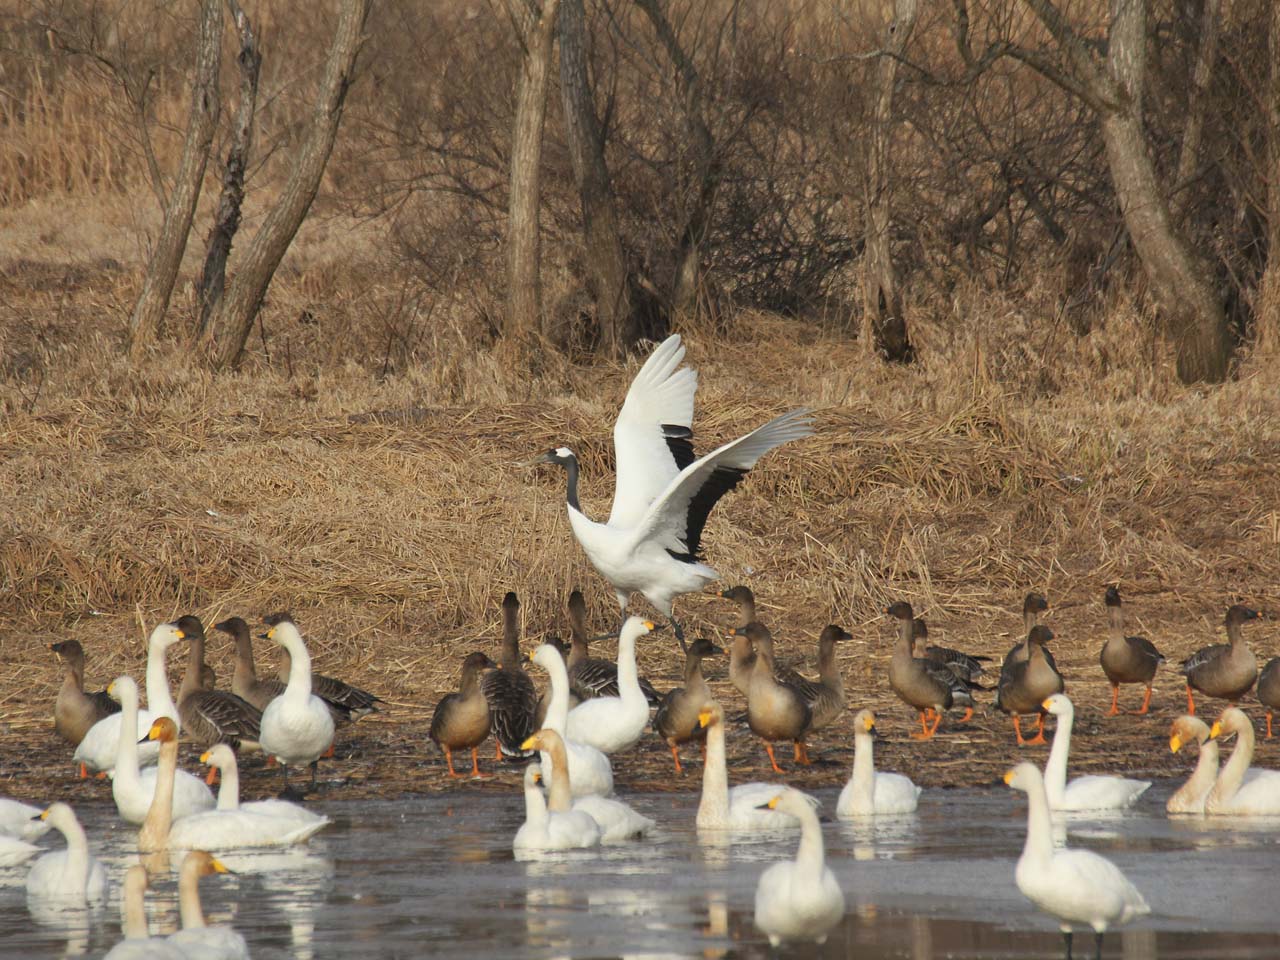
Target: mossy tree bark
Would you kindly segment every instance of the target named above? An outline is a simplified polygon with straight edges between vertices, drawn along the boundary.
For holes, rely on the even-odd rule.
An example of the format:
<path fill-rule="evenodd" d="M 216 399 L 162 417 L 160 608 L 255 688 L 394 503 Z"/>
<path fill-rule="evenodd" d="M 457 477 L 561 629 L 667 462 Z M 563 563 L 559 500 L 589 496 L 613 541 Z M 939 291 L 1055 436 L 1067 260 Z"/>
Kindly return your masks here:
<path fill-rule="evenodd" d="M 221 62 L 222 0 L 203 0 L 200 17 L 196 68 L 192 90 L 191 109 L 178 172 L 166 205 L 162 228 L 149 261 L 141 292 L 131 315 L 129 349 L 132 358 L 140 359 L 160 332 L 185 251 L 220 113 L 218 76 Z"/>
<path fill-rule="evenodd" d="M 202 344 L 204 354 L 215 369 L 237 364 L 276 270 L 314 200 L 339 128 L 347 91 L 353 79 L 356 60 L 364 38 L 363 28 L 372 0 L 345 0 L 341 7 L 333 41 L 325 65 L 318 96 L 301 139 L 292 169 L 279 200 L 267 215 L 237 266 L 236 272 L 210 319 Z"/>

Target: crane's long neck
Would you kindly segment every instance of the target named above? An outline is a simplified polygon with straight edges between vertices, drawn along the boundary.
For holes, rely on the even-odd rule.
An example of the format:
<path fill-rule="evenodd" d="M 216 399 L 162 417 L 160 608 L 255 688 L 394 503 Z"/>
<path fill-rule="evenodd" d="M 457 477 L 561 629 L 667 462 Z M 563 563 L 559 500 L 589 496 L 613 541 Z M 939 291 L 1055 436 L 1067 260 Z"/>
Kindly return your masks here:
<path fill-rule="evenodd" d="M 200 862 L 193 857 L 188 856 L 183 862 L 180 872 L 179 883 L 179 904 L 182 929 L 198 929 L 206 926 L 199 894 Z"/>
<path fill-rule="evenodd" d="M 1053 844 L 1050 813 L 1047 796 L 1042 782 L 1037 782 L 1027 791 L 1028 801 L 1027 834 L 1021 859 L 1032 865 L 1045 865 L 1053 858 Z"/>
<path fill-rule="evenodd" d="M 238 764 L 233 753 L 230 762 L 218 766 L 221 780 L 216 804 L 217 810 L 237 810 L 239 806 L 239 783 Z"/>
<path fill-rule="evenodd" d="M 812 881 L 816 883 L 820 877 L 824 864 L 825 854 L 821 828 L 817 815 L 807 804 L 796 814 L 801 823 L 801 835 L 795 862 L 800 871 Z"/>
<path fill-rule="evenodd" d="M 283 696 L 292 702 L 305 704 L 310 699 L 312 683 L 311 659 L 305 645 L 292 637 L 284 645 L 290 656 L 290 666 L 287 684 Z"/>
<path fill-rule="evenodd" d="M 706 729 L 706 749 L 701 796 L 696 821 L 699 826 L 724 826 L 729 813 L 729 794 L 725 748 L 725 736 L 722 722 L 711 722 Z"/>
<path fill-rule="evenodd" d="M 569 812 L 572 808 L 572 799 L 567 752 L 562 740 L 558 743 L 552 744 L 547 752 L 550 761 L 549 776 L 549 788 L 547 800 L 547 809 L 554 812 Z"/>
<path fill-rule="evenodd" d="M 1214 784 L 1219 772 L 1219 746 L 1217 740 L 1206 740 L 1200 744 L 1198 760 L 1192 773 L 1186 781 L 1171 797 L 1169 803 L 1174 806 L 1194 806 L 1203 809 L 1204 801 Z"/>
<path fill-rule="evenodd" d="M 572 510 L 582 513 L 578 495 L 579 465 L 576 457 L 568 457 L 563 464 L 567 477 L 566 502 Z"/>
<path fill-rule="evenodd" d="M 1057 725 L 1048 759 L 1045 766 L 1044 777 L 1046 793 L 1052 803 L 1061 803 L 1064 797 L 1067 775 L 1067 765 L 1073 722 L 1073 712 L 1068 712 L 1058 716 Z"/>
<path fill-rule="evenodd" d="M 117 685 L 121 707 L 121 718 L 114 772 L 113 793 L 118 787 L 127 790 L 140 788 L 140 775 L 138 749 L 138 698 L 134 689 L 128 689 L 123 685 Z"/>
<path fill-rule="evenodd" d="M 1209 797 L 1209 802 L 1215 801 L 1220 804 L 1229 801 L 1237 792 L 1251 763 L 1255 746 L 1253 729 L 1251 723 L 1245 723 L 1236 728 L 1237 736 L 1237 743 L 1226 763 L 1223 766 Z"/>
<path fill-rule="evenodd" d="M 123 933 L 125 939 L 146 939 L 149 935 L 144 899 L 147 881 L 145 870 L 133 867 L 126 874 L 122 904 Z"/>
<path fill-rule="evenodd" d="M 159 850 L 167 846 L 172 819 L 173 797 L 177 764 L 178 744 L 176 740 L 161 741 L 155 787 L 150 807 L 139 833 L 139 849 L 144 852 Z"/>
<path fill-rule="evenodd" d="M 852 772 L 852 781 L 855 800 L 861 809 L 870 809 L 874 801 L 874 771 L 873 738 L 869 732 L 858 730 L 855 734 L 855 753 Z"/>
<path fill-rule="evenodd" d="M 170 691 L 165 660 L 167 649 L 165 645 L 153 642 L 149 644 L 146 677 L 146 687 L 148 707 L 154 717 L 167 716 L 180 726 L 178 711 Z"/>

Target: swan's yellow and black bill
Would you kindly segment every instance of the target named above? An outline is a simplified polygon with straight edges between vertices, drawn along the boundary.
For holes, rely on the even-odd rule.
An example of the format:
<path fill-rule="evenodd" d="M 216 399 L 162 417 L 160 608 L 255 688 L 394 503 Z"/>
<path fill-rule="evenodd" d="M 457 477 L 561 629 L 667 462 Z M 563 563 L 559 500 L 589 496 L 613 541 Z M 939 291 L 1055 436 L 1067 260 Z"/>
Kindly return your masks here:
<path fill-rule="evenodd" d="M 1012 768 L 1005 773 L 1003 779 L 1006 785 L 1011 785 L 1015 772 Z"/>
<path fill-rule="evenodd" d="M 1176 733 L 1171 736 L 1169 742 L 1171 753 L 1178 753 L 1183 743 L 1181 737 Z"/>

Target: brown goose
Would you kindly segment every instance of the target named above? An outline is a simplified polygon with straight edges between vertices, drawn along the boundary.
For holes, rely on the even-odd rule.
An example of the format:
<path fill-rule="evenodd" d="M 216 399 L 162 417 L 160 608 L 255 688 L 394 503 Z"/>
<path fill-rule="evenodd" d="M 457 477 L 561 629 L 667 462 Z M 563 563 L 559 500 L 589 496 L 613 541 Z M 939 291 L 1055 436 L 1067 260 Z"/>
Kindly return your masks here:
<path fill-rule="evenodd" d="M 1012 717 L 1018 745 L 1045 743 L 1043 701 L 1054 694 L 1065 691 L 1065 683 L 1044 645 L 1053 638 L 1052 632 L 1044 625 L 1038 624 L 1029 631 L 1026 641 L 1029 656 L 1024 660 L 1011 662 L 1002 671 L 998 685 L 995 706 Z M 1020 729 L 1020 714 L 1037 714 L 1039 724 L 1036 738 L 1024 739 Z"/>
<path fill-rule="evenodd" d="M 747 697 L 755 661 L 755 655 L 750 639 L 743 633 L 737 633 L 730 649 L 729 677 L 732 683 L 743 696 Z M 733 601 L 739 608 L 739 622 L 737 626 L 740 630 L 753 622 L 758 622 L 756 618 L 754 594 L 746 585 L 739 585 L 719 592 L 719 597 Z"/>
<path fill-rule="evenodd" d="M 940 664 L 912 656 L 915 627 L 912 606 L 904 601 L 898 601 L 886 608 L 885 613 L 898 621 L 897 637 L 889 667 L 889 680 L 891 688 L 906 703 L 919 711 L 922 730 L 911 735 L 916 739 L 929 739 L 935 735 L 943 712 L 953 705 L 952 685 L 955 677 L 948 668 Z M 930 714 L 934 722 L 929 724 Z"/>
<path fill-rule="evenodd" d="M 235 642 L 236 656 L 231 688 L 233 693 L 251 704 L 260 711 L 265 709 L 270 701 L 284 692 L 286 684 L 274 678 L 258 679 L 254 660 L 251 634 L 248 622 L 237 616 L 214 624 L 214 630 L 229 634 Z"/>
<path fill-rule="evenodd" d="M 183 734 L 199 746 L 207 747 L 217 743 L 226 743 L 236 750 L 243 748 L 258 749 L 262 712 L 249 702 L 229 692 L 204 689 L 201 685 L 206 636 L 199 617 L 188 615 L 177 620 L 179 628 L 189 643 L 188 662 L 177 699 Z"/>
<path fill-rule="evenodd" d="M 438 703 L 433 714 L 429 732 L 430 739 L 442 749 L 446 758 L 449 777 L 459 777 L 452 764 L 452 751 L 470 749 L 473 764 L 472 777 L 482 777 L 478 764 L 478 747 L 489 734 L 491 725 L 489 707 L 480 685 L 482 672 L 497 667 L 483 652 L 473 652 L 464 659 L 459 692 L 446 694 Z"/>
<path fill-rule="evenodd" d="M 842 675 L 835 654 L 836 644 L 840 641 L 852 639 L 852 635 L 836 625 L 830 624 L 824 628 L 819 637 L 819 652 L 818 656 L 819 678 L 815 681 L 791 671 L 784 671 L 778 678 L 783 682 L 796 688 L 804 698 L 812 713 L 810 731 L 818 730 L 832 722 L 845 708 L 844 687 Z"/>
<path fill-rule="evenodd" d="M 1108 637 L 1100 653 L 1100 664 L 1112 687 L 1113 695 L 1111 707 L 1106 716 L 1119 715 L 1118 700 L 1119 688 L 1122 683 L 1141 683 L 1146 686 L 1142 706 L 1135 714 L 1146 714 L 1149 708 L 1154 677 L 1159 666 L 1166 659 L 1147 638 L 1139 636 L 1125 636 L 1122 603 L 1118 588 L 1113 585 L 1106 588 L 1105 599 L 1108 617 Z"/>
<path fill-rule="evenodd" d="M 736 638 L 740 629 L 749 637 L 755 648 L 756 657 L 747 697 L 747 714 L 748 724 L 753 733 L 763 741 L 774 771 L 780 773 L 773 750 L 773 741 L 788 740 L 794 742 L 794 758 L 797 763 L 806 764 L 810 763 L 804 741 L 811 725 L 812 713 L 800 692 L 790 685 L 778 681 L 775 676 L 772 637 L 764 626 L 756 622 L 741 628 L 731 628 L 729 635 Z"/>
<path fill-rule="evenodd" d="M 684 686 L 670 690 L 653 718 L 653 728 L 670 747 L 677 774 L 682 772 L 677 745 L 693 740 L 705 741 L 705 729 L 699 723 L 699 712 L 713 697 L 702 673 L 702 661 L 705 657 L 720 654 L 724 651 L 704 638 L 698 638 L 689 647 L 684 668 Z"/>
<path fill-rule="evenodd" d="M 568 604 L 570 616 L 571 647 L 566 661 L 568 666 L 571 698 L 570 709 L 582 701 L 598 697 L 620 697 L 617 665 L 615 661 L 590 656 L 588 647 L 589 641 L 586 629 L 586 608 L 582 593 L 576 589 L 571 592 Z M 661 698 L 650 682 L 642 677 L 638 681 L 648 703 L 652 706 L 660 703 Z"/>
<path fill-rule="evenodd" d="M 51 644 L 49 648 L 64 667 L 64 676 L 54 706 L 54 731 L 74 746 L 78 746 L 89 729 L 101 719 L 120 711 L 120 705 L 103 690 L 86 694 L 84 687 L 85 654 L 80 643 L 73 639 Z"/>
<path fill-rule="evenodd" d="M 537 695 L 532 680 L 524 669 L 519 650 L 519 601 L 515 592 L 508 592 L 503 599 L 503 637 L 498 660 L 498 668 L 485 672 L 481 680 L 481 688 L 489 707 L 495 739 L 495 759 L 501 759 L 503 754 L 513 758 L 524 758 L 532 755 L 532 751 L 523 749 L 520 745 L 537 730 L 534 724 L 537 705 Z"/>
<path fill-rule="evenodd" d="M 1225 617 L 1225 625 L 1229 643 L 1212 645 L 1198 650 L 1182 662 L 1182 671 L 1185 675 L 1188 701 L 1188 714 L 1195 715 L 1193 688 L 1210 697 L 1222 699 L 1235 703 L 1253 687 L 1258 675 L 1256 658 L 1243 640 L 1241 626 L 1245 622 L 1259 618 L 1259 613 L 1245 606 L 1237 604 L 1229 608 Z"/>
<path fill-rule="evenodd" d="M 913 656 L 930 664 L 927 668 L 935 677 L 949 684 L 952 695 L 952 708 L 961 707 L 966 710 L 959 722 L 966 722 L 971 719 L 976 705 L 973 695 L 974 690 L 986 689 L 970 677 L 976 673 L 981 673 L 983 668 L 978 659 L 953 649 L 928 644 L 928 627 L 924 618 L 916 617 L 913 621 Z M 947 674 L 942 673 L 939 668 L 947 670 Z"/>
<path fill-rule="evenodd" d="M 1272 739 L 1272 717 L 1274 709 L 1280 709 L 1280 657 L 1275 657 L 1268 661 L 1260 673 L 1257 684 L 1256 694 L 1258 699 L 1266 709 L 1266 739 Z"/>
<path fill-rule="evenodd" d="M 1002 671 L 1010 663 L 1016 661 L 1023 661 L 1027 659 L 1028 649 L 1026 637 L 1030 635 L 1032 628 L 1038 624 L 1040 615 L 1048 609 L 1048 603 L 1044 596 L 1037 592 L 1031 592 L 1025 596 L 1023 606 L 1023 617 L 1024 621 L 1023 638 L 1011 648 L 1005 656 L 1002 665 Z"/>

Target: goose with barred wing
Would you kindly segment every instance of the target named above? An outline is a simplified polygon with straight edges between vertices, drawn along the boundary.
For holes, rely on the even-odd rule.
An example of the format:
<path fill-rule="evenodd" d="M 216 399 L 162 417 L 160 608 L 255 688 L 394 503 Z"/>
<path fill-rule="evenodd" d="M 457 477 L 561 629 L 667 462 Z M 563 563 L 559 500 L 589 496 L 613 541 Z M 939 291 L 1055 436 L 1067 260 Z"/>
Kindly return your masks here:
<path fill-rule="evenodd" d="M 633 380 L 615 426 L 614 443 L 617 473 L 614 499 L 608 522 L 602 523 L 587 518 L 578 500 L 578 460 L 571 449 L 561 446 L 537 458 L 535 462 L 561 465 L 567 472 L 567 506 L 572 530 L 594 567 L 612 584 L 624 615 L 631 594 L 639 592 L 672 623 L 683 650 L 683 630 L 673 616 L 672 603 L 677 595 L 698 591 L 720 575 L 699 559 L 702 532 L 710 512 L 721 497 L 735 487 L 765 453 L 782 444 L 813 433 L 808 411 L 793 410 L 695 460 L 691 428 L 697 379 L 694 370 L 680 367 L 685 353 L 679 335 L 672 335 L 657 347 Z"/>

